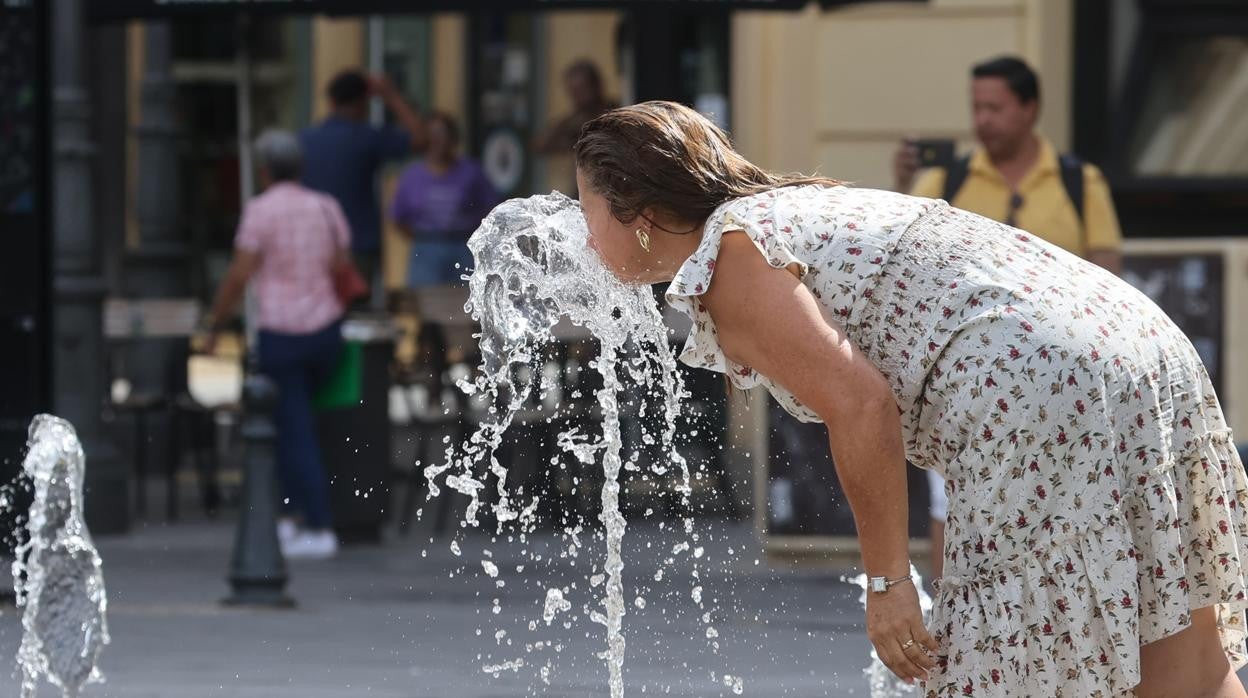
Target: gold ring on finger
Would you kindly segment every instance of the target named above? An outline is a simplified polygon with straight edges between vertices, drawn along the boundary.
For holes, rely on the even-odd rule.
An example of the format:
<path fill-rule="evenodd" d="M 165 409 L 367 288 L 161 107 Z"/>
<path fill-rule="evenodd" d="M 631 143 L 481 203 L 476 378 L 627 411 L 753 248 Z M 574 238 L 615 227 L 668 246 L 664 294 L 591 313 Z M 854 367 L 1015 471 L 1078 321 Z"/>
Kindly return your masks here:
<path fill-rule="evenodd" d="M 906 650 L 915 645 L 915 639 L 909 639 L 901 645 L 902 650 Z"/>

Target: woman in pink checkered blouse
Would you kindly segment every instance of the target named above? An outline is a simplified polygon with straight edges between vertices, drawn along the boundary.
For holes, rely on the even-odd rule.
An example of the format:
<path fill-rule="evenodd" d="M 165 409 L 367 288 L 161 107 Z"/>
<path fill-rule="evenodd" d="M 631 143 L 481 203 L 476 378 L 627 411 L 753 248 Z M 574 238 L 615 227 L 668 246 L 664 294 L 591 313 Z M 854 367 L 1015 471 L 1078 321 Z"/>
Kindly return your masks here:
<path fill-rule="evenodd" d="M 289 557 L 331 557 L 338 545 L 333 533 L 327 480 L 317 441 L 312 403 L 313 390 L 328 377 L 342 349 L 341 320 L 344 310 L 334 291 L 331 270 L 349 261 L 350 230 L 338 201 L 297 183 L 302 159 L 298 139 L 288 132 L 267 131 L 256 142 L 260 179 L 266 190 L 246 204 L 236 235 L 234 258 L 208 318 L 213 329 L 234 313 L 249 282 L 258 304 L 258 349 L 260 370 L 275 382 L 280 393 L 276 415 L 279 476 L 289 511 L 278 527 L 284 553 Z M 295 516 L 302 518 L 302 531 L 295 525 Z"/>

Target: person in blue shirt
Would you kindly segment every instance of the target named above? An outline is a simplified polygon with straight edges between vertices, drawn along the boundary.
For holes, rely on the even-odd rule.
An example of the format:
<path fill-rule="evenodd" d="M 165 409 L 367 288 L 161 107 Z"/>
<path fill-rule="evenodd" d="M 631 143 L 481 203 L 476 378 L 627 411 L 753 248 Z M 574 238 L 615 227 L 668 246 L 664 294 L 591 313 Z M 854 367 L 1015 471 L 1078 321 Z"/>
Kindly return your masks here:
<path fill-rule="evenodd" d="M 376 284 L 381 266 L 381 217 L 377 183 L 378 170 L 387 162 L 404 159 L 424 149 L 426 134 L 424 120 L 385 76 L 367 75 L 357 70 L 348 70 L 339 74 L 329 83 L 327 92 L 332 108 L 331 114 L 321 122 L 302 131 L 300 135 L 304 162 L 302 179 L 305 186 L 331 195 L 339 202 L 350 225 L 353 257 L 362 274 L 371 284 Z M 368 122 L 369 97 L 379 97 L 397 122 L 397 126 L 376 127 Z"/>

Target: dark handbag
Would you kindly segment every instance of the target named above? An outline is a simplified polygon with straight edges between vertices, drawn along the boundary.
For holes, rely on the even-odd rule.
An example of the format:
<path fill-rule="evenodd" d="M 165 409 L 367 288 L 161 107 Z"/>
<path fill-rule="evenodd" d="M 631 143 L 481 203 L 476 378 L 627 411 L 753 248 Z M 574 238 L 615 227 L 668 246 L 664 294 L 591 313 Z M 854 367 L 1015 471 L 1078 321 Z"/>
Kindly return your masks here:
<path fill-rule="evenodd" d="M 333 265 L 330 270 L 331 278 L 335 294 L 344 307 L 349 307 L 357 300 L 368 295 L 369 291 L 369 284 L 363 277 L 348 253 L 348 257 L 344 263 Z M 327 229 L 331 239 L 331 248 L 335 253 L 334 257 L 337 258 L 337 240 L 334 234 L 335 226 L 332 216 L 326 211 L 322 209 L 327 225 Z"/>

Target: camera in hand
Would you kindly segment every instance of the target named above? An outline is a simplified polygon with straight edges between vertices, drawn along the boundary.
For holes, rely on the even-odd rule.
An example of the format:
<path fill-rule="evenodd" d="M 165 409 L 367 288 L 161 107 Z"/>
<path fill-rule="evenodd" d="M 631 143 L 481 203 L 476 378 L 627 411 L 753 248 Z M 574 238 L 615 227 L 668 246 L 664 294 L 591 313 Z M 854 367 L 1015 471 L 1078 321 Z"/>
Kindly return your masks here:
<path fill-rule="evenodd" d="M 918 152 L 919 166 L 923 168 L 939 167 L 948 168 L 952 166 L 956 158 L 956 145 L 954 139 L 918 139 L 913 142 Z"/>

